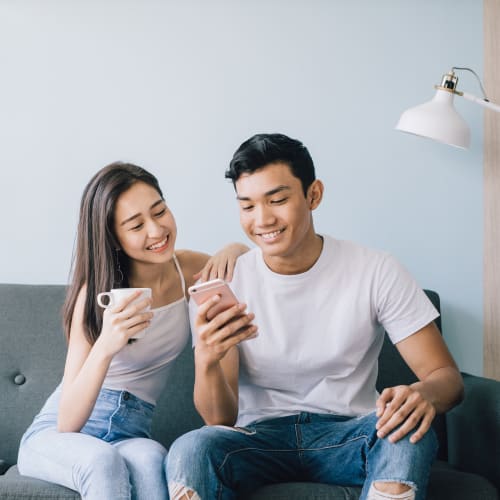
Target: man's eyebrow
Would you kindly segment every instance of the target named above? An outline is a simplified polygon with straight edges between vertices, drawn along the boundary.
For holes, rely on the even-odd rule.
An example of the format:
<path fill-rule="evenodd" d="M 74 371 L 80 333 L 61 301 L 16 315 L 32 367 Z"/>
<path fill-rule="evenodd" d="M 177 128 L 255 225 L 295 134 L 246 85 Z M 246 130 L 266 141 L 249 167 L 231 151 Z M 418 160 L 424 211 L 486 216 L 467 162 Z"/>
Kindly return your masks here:
<path fill-rule="evenodd" d="M 141 216 L 141 213 L 137 213 L 129 217 L 120 223 L 120 226 L 122 226 L 136 218 Z M 165 201 L 161 198 L 158 200 L 150 206 L 150 210 L 154 209 L 156 206 L 164 202 Z"/>
<path fill-rule="evenodd" d="M 264 194 L 265 197 L 273 196 L 273 195 L 286 190 L 291 190 L 290 186 L 285 185 L 281 185 L 265 193 Z M 250 199 L 251 198 L 247 197 L 237 195 L 236 199 L 242 201 L 249 201 Z"/>

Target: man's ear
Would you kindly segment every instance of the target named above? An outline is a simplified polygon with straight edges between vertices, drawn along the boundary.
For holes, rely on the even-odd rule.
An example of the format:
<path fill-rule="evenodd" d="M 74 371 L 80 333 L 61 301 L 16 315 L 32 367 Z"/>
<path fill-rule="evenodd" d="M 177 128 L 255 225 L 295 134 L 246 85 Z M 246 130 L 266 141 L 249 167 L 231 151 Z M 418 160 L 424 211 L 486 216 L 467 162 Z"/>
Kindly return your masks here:
<path fill-rule="evenodd" d="M 321 201 L 323 196 L 324 186 L 322 182 L 317 178 L 309 187 L 307 191 L 307 196 L 306 196 L 309 206 L 310 210 L 313 210 L 317 208 Z"/>

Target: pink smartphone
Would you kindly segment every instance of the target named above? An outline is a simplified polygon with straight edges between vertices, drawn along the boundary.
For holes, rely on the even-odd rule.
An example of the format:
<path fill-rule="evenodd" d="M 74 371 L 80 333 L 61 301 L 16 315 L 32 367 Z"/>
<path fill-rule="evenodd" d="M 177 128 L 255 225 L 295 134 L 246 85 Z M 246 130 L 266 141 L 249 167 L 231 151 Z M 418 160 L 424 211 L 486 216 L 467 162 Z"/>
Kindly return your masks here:
<path fill-rule="evenodd" d="M 214 317 L 220 312 L 227 309 L 232 306 L 237 304 L 238 300 L 227 283 L 221 279 L 215 279 L 205 282 L 196 284 L 188 288 L 188 292 L 195 302 L 200 305 L 215 295 L 220 295 L 221 298 L 219 302 L 215 304 L 210 310 L 210 316 Z"/>

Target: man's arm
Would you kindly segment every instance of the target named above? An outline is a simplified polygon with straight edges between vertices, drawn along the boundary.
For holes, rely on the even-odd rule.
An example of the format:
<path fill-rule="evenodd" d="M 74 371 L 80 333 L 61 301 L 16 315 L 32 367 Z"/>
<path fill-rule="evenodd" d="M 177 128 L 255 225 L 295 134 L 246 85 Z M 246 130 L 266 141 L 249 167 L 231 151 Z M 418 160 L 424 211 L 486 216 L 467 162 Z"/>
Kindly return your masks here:
<path fill-rule="evenodd" d="M 428 431 L 436 414 L 445 412 L 460 402 L 463 397 L 463 381 L 458 369 L 442 338 L 440 332 L 432 321 L 425 327 L 398 343 L 396 347 L 405 361 L 420 381 L 408 386 L 398 386 L 385 389 L 377 400 L 377 415 L 379 419 L 377 425 L 378 437 L 384 437 L 393 432 L 389 438 L 393 443 L 412 431 L 411 442 L 415 443 Z M 401 425 L 397 431 L 392 431 Z"/>
<path fill-rule="evenodd" d="M 246 306 L 242 304 L 238 304 L 212 318 L 210 316 L 210 307 L 216 304 L 220 297 L 216 296 L 207 301 L 199 307 L 196 315 L 194 325 L 197 335 L 197 341 L 195 347 L 195 375 L 194 398 L 195 406 L 207 425 L 235 425 L 238 413 L 238 382 L 239 358 L 237 344 L 242 341 L 255 337 L 257 329 L 251 322 L 254 316 L 244 313 Z"/>

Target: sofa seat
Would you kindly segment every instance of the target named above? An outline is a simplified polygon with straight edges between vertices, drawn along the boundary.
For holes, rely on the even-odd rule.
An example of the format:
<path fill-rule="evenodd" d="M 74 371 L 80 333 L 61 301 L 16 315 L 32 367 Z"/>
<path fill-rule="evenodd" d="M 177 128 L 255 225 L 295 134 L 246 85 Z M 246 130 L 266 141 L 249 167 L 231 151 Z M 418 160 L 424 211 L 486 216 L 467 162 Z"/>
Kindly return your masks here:
<path fill-rule="evenodd" d="M 22 435 L 45 400 L 62 378 L 66 349 L 64 336 L 61 330 L 60 310 L 64 300 L 65 287 L 60 285 L 28 285 L 0 284 L 0 500 L 52 500 L 80 499 L 79 495 L 70 489 L 19 475 L 16 465 L 19 443 Z M 436 418 L 433 424 L 440 442 L 439 461 L 433 466 L 428 491 L 428 500 L 497 500 L 500 487 L 500 381 L 464 374 L 465 400 L 444 417 Z M 168 448 L 178 436 L 204 424 L 194 408 L 192 391 L 194 380 L 193 351 L 188 345 L 173 367 L 171 381 L 158 402 L 153 419 L 152 436 Z M 264 486 L 249 496 L 247 500 L 305 500 L 309 499 L 334 500 L 358 500 L 360 489 L 312 483 L 295 483 Z M 378 391 L 392 385 L 411 383 L 416 379 L 387 337 L 379 359 Z M 439 310 L 439 297 L 435 292 L 426 292 Z"/>
<path fill-rule="evenodd" d="M 437 461 L 434 465 L 431 473 L 428 490 L 427 500 L 470 500 L 493 499 L 497 498 L 497 492 L 494 486 L 479 475 L 457 471 L 445 461 Z M 362 488 L 356 487 L 345 487 L 314 483 L 294 482 L 266 486 L 261 488 L 245 498 L 245 500 L 358 500 Z M 0 498 L 7 498 L 11 500 L 34 500 L 38 499 L 57 500 L 80 500 L 80 495 L 72 490 L 48 482 L 26 477 L 20 475 L 16 466 L 12 466 L 7 472 L 2 483 Z"/>

